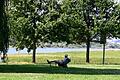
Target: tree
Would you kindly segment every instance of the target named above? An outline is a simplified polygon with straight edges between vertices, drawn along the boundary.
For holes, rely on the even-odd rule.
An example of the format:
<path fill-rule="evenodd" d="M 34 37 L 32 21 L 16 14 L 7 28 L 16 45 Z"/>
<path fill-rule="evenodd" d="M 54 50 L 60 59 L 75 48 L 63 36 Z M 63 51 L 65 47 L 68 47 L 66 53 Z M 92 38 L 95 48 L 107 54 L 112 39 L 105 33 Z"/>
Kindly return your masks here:
<path fill-rule="evenodd" d="M 8 50 L 9 44 L 9 38 L 8 40 L 9 36 L 9 28 L 7 24 L 7 17 L 6 12 L 7 8 L 6 10 L 7 6 L 6 3 L 7 5 L 7 0 L 0 0 L 0 53 L 4 52 L 3 53 L 3 61 L 5 58 L 5 56 Z"/>
<path fill-rule="evenodd" d="M 113 36 L 115 30 L 115 26 L 113 25 L 116 25 L 116 19 L 118 15 L 118 13 L 116 16 L 117 6 L 114 2 L 115 1 L 109 0 L 87 0 L 85 3 L 85 0 L 83 5 L 84 9 L 84 14 L 85 14 L 84 18 L 87 25 L 88 31 L 87 30 L 88 34 L 86 36 L 87 40 L 86 38 L 87 42 L 86 40 L 87 47 L 86 56 L 86 62 L 90 63 L 88 62 L 90 62 L 89 59 L 89 54 L 90 42 L 94 40 L 92 39 L 95 38 L 97 34 L 98 36 L 99 34 L 100 40 L 94 42 L 100 42 L 101 44 L 105 44 L 106 42 L 107 36 L 108 38 Z"/>
<path fill-rule="evenodd" d="M 14 42 L 16 42 L 14 46 L 15 46 L 19 49 L 22 49 L 27 48 L 29 53 L 32 49 L 33 51 L 33 61 L 31 62 L 35 63 L 36 62 L 35 60 L 36 48 L 42 45 L 39 43 L 49 42 L 54 40 L 53 37 L 54 35 L 50 32 L 54 28 L 50 27 L 54 25 L 54 23 L 56 24 L 55 20 L 59 17 L 59 12 L 58 14 L 59 9 L 59 5 L 57 1 L 55 0 L 37 0 L 14 0 L 12 1 L 11 2 L 11 6 L 10 11 L 11 15 L 10 19 L 11 31 L 11 38 L 17 40 Z M 50 33 L 52 34 L 50 35 L 49 35 Z"/>
<path fill-rule="evenodd" d="M 45 36 L 43 31 L 44 27 L 44 20 L 42 19 L 47 12 L 46 8 L 45 1 L 41 0 L 15 0 L 11 2 L 12 6 L 11 4 L 11 11 L 10 9 L 11 17 L 11 23 L 10 21 L 11 29 L 11 38 L 14 38 L 16 40 L 16 44 L 15 45 L 18 49 L 22 49 L 27 48 L 29 53 L 32 49 L 33 51 L 33 55 L 32 59 L 33 58 L 32 62 L 34 63 L 36 62 L 35 59 L 36 50 L 37 46 L 41 45 L 38 43 L 44 41 L 44 37 L 42 36 Z"/>
<path fill-rule="evenodd" d="M 105 49 L 106 39 L 111 37 L 115 37 L 116 31 L 117 26 L 114 26 L 119 24 L 115 22 L 118 20 L 116 20 L 119 14 L 118 13 L 119 8 L 118 10 L 118 3 L 117 5 L 114 1 L 110 0 L 107 0 L 109 1 L 103 1 L 101 2 L 105 4 L 101 4 L 97 5 L 102 7 L 100 7 L 101 9 L 99 10 L 101 10 L 100 14 L 104 14 L 105 15 L 101 15 L 99 16 L 103 18 L 104 19 L 100 19 L 98 23 L 99 23 L 100 29 L 99 28 L 100 38 L 100 43 L 103 44 L 103 65 L 105 62 Z"/>
<path fill-rule="evenodd" d="M 117 8 L 116 4 L 111 0 L 65 0 L 64 3 L 64 8 L 63 6 L 66 17 L 67 15 L 67 19 L 65 19 L 65 20 L 67 24 L 71 30 L 72 33 L 69 34 L 71 34 L 73 38 L 72 37 L 72 41 L 79 43 L 85 42 L 87 47 L 86 50 L 86 62 L 90 63 L 89 58 L 90 46 L 90 42 L 98 42 L 104 44 L 105 44 L 107 36 L 108 38 L 112 36 L 113 36 L 113 35 L 115 31 L 116 30 L 114 25 L 116 25 L 116 18 L 118 15 L 117 13 L 116 15 Z M 92 40 L 97 37 L 95 36 L 99 36 L 99 40 Z M 101 37 L 101 41 L 100 39 Z"/>
<path fill-rule="evenodd" d="M 89 14 L 93 14 L 94 2 L 88 0 L 84 1 L 80 0 L 66 0 L 65 2 L 64 0 L 64 4 L 63 8 L 65 13 L 67 17 L 67 19 L 65 19 L 66 22 L 69 26 L 70 30 L 70 39 L 71 37 L 73 38 L 69 40 L 73 41 L 75 43 L 84 43 L 82 42 L 86 43 L 87 47 L 86 56 L 86 62 L 89 62 L 89 51 L 91 39 L 95 33 L 96 32 L 97 32 L 95 24 L 94 26 L 94 21 L 91 15 Z"/>

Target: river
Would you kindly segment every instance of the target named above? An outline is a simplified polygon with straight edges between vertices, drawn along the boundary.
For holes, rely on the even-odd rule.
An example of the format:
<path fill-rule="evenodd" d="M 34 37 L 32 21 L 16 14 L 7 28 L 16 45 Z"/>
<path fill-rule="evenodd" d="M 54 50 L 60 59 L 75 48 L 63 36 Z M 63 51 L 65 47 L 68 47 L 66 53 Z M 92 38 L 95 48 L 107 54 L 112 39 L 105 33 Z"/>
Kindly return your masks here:
<path fill-rule="evenodd" d="M 84 48 L 37 48 L 36 51 L 38 53 L 53 53 L 60 52 L 64 52 L 77 51 L 86 51 L 86 49 Z M 26 48 L 22 50 L 16 51 L 16 48 L 9 48 L 8 53 L 9 54 L 23 53 L 27 53 L 27 49 Z M 92 51 L 102 51 L 102 49 L 89 49 Z M 108 50 L 120 50 L 120 49 L 105 49 Z M 29 52 L 32 53 L 32 52 L 33 51 Z"/>

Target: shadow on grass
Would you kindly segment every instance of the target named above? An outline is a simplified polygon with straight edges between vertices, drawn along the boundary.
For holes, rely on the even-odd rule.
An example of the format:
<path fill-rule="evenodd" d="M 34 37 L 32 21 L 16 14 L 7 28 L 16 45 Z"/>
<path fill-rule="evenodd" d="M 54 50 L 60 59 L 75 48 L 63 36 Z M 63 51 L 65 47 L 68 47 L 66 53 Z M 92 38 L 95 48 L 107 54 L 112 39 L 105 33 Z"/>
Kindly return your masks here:
<path fill-rule="evenodd" d="M 85 75 L 83 74 L 88 75 L 120 75 L 120 69 L 101 69 L 87 68 L 71 67 L 67 68 L 55 67 L 56 66 L 51 67 L 47 65 L 40 65 L 42 64 L 38 65 L 36 65 L 30 64 L 32 65 L 28 64 L 30 65 L 0 65 L 0 73 L 41 73 L 56 74 L 81 74 Z"/>

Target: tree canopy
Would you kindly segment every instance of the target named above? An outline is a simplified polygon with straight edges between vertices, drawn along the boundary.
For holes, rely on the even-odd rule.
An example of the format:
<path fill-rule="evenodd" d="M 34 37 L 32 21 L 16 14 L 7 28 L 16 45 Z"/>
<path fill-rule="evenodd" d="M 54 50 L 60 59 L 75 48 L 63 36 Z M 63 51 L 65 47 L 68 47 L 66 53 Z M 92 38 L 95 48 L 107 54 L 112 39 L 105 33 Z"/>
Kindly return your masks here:
<path fill-rule="evenodd" d="M 12 0 L 10 1 L 9 12 L 10 16 L 9 14 L 10 35 L 10 39 L 14 41 L 16 43 L 12 44 L 19 49 L 22 49 L 27 48 L 29 53 L 32 49 L 33 51 L 33 62 L 35 62 L 35 58 L 36 48 L 42 46 L 41 42 L 42 43 L 46 43 L 45 42 L 49 43 L 56 42 L 64 42 L 78 44 L 85 42 L 87 46 L 86 57 L 86 62 L 89 62 L 89 53 L 90 43 L 94 38 L 98 38 L 99 39 L 95 41 L 98 42 L 102 42 L 100 43 L 105 44 L 106 40 L 106 38 L 112 37 L 116 37 L 120 34 L 119 19 L 120 8 L 118 3 L 117 5 L 113 0 Z M 4 41 L 6 40 L 1 40 Z"/>

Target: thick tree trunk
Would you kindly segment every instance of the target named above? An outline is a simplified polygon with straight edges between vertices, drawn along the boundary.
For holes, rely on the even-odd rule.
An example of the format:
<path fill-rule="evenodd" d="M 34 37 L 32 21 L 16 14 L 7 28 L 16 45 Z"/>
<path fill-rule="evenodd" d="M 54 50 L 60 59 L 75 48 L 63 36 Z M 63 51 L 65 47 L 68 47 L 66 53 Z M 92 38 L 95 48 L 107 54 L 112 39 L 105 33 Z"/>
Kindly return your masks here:
<path fill-rule="evenodd" d="M 4 53 L 5 55 L 7 53 L 9 45 L 9 39 L 8 41 L 9 35 L 9 28 L 7 24 L 7 20 L 6 11 L 6 7 L 8 7 L 4 4 L 6 3 L 5 0 L 0 0 L 0 51 Z"/>
<path fill-rule="evenodd" d="M 88 35 L 86 45 L 87 45 L 86 52 L 86 62 L 89 63 L 90 63 L 89 57 L 90 49 L 90 37 Z"/>

